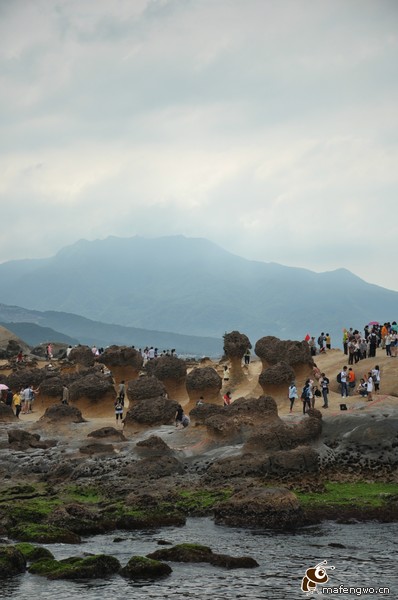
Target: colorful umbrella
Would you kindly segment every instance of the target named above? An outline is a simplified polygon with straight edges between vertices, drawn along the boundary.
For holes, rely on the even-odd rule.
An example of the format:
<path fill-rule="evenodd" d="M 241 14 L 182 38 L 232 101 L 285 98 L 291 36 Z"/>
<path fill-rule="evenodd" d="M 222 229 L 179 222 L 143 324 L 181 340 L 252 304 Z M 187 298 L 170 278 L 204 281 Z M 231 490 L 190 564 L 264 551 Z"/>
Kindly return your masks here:
<path fill-rule="evenodd" d="M 379 325 L 379 322 L 373 321 L 371 323 L 370 321 L 368 325 Z"/>
<path fill-rule="evenodd" d="M 8 386 L 4 384 L 0 384 L 0 390 L 8 390 L 9 388 Z"/>

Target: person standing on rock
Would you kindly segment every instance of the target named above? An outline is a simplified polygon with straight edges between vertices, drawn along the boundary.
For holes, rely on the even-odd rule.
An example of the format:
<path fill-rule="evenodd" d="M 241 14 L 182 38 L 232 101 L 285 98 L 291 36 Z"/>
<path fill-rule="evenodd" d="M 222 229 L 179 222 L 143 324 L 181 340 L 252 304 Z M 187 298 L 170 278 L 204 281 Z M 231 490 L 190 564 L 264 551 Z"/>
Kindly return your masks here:
<path fill-rule="evenodd" d="M 224 407 L 230 405 L 232 401 L 231 396 L 231 392 L 229 391 L 227 391 L 225 395 L 223 397 Z"/>
<path fill-rule="evenodd" d="M 178 405 L 175 417 L 175 426 L 177 427 L 180 425 L 182 425 L 183 417 L 184 417 L 184 413 L 183 409 L 179 403 Z"/>
<path fill-rule="evenodd" d="M 124 403 L 124 395 L 122 399 L 119 395 L 116 399 L 114 404 L 115 410 L 116 425 L 118 422 L 119 419 L 122 426 L 122 423 L 123 419 Z"/>
<path fill-rule="evenodd" d="M 244 364 L 249 366 L 251 358 L 251 353 L 249 348 L 248 348 L 245 353 L 244 356 Z"/>
<path fill-rule="evenodd" d="M 64 384 L 63 386 L 62 393 L 62 404 L 67 405 L 69 404 L 69 391 L 68 387 Z"/>
<path fill-rule="evenodd" d="M 347 366 L 344 366 L 343 369 L 340 374 L 341 394 L 342 397 L 344 398 L 348 396 L 347 378 L 348 378 Z"/>
<path fill-rule="evenodd" d="M 329 384 L 330 382 L 328 378 L 325 374 L 326 373 L 321 373 L 321 377 L 320 382 L 323 399 L 323 404 L 322 408 L 328 408 L 328 402 Z"/>
<path fill-rule="evenodd" d="M 302 392 L 301 397 L 303 404 L 303 414 L 305 414 L 311 407 L 311 400 L 312 396 L 311 389 L 311 380 L 307 379 L 303 388 Z"/>
<path fill-rule="evenodd" d="M 118 388 L 118 396 L 123 402 L 124 403 L 125 394 L 126 390 L 125 385 L 125 380 L 122 380 L 119 385 Z"/>
<path fill-rule="evenodd" d="M 297 388 L 295 382 L 292 382 L 289 387 L 288 395 L 290 403 L 290 413 L 292 413 L 293 407 L 295 401 L 298 397 Z"/>
<path fill-rule="evenodd" d="M 21 411 L 21 394 L 16 392 L 13 396 L 13 403 L 15 410 L 15 415 L 18 419 Z"/>
<path fill-rule="evenodd" d="M 372 374 L 371 372 L 368 372 L 367 381 L 367 401 L 372 401 L 372 395 L 374 387 L 374 383 L 373 379 Z"/>

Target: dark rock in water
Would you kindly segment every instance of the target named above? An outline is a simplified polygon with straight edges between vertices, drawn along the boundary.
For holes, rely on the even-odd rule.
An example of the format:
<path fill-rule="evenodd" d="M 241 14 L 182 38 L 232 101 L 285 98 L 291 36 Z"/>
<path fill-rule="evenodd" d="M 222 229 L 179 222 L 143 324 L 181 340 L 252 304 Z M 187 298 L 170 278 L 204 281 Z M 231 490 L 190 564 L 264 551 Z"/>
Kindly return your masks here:
<path fill-rule="evenodd" d="M 38 420 L 41 421 L 54 423 L 65 422 L 81 423 L 85 422 L 79 409 L 73 406 L 63 404 L 59 404 L 47 408 L 43 416 Z"/>
<path fill-rule="evenodd" d="M 29 567 L 29 572 L 33 574 L 44 576 L 51 580 L 57 580 L 64 579 L 69 580 L 92 579 L 101 579 L 119 572 L 121 567 L 120 563 L 116 558 L 106 555 L 94 555 L 86 557 L 71 557 L 59 561 L 55 560 L 43 560 L 35 563 Z"/>
<path fill-rule="evenodd" d="M 215 523 L 235 526 L 260 527 L 274 529 L 291 529 L 303 524 L 303 514 L 296 496 L 291 492 L 284 488 L 250 488 L 235 494 L 225 501 L 216 506 L 214 510 L 215 518 Z"/>
<path fill-rule="evenodd" d="M 214 553 L 209 547 L 196 544 L 185 543 L 177 545 L 171 548 L 158 550 L 146 556 L 156 560 L 163 560 L 176 562 L 193 563 L 199 563 L 203 562 L 230 569 L 239 568 L 253 568 L 258 566 L 257 561 L 250 557 L 234 557 L 226 555 Z"/>
<path fill-rule="evenodd" d="M 0 548 L 0 578 L 3 579 L 11 577 L 21 573 L 24 573 L 26 569 L 26 560 L 23 554 L 15 546 L 2 545 Z"/>
<path fill-rule="evenodd" d="M 95 535 L 103 533 L 107 530 L 107 524 L 98 511 L 77 503 L 72 503 L 61 506 L 55 509 L 47 519 L 48 524 L 64 529 L 67 529 L 79 535 Z"/>
<path fill-rule="evenodd" d="M 46 548 L 42 546 L 36 546 L 30 543 L 26 542 L 22 542 L 15 545 L 15 546 L 24 556 L 27 562 L 33 562 L 44 559 L 53 559 L 54 557 L 52 553 Z"/>
<path fill-rule="evenodd" d="M 95 443 L 88 444 L 79 448 L 80 452 L 83 454 L 93 455 L 98 454 L 114 454 L 114 449 L 113 445 L 109 444 L 103 444 L 99 442 L 93 442 Z"/>
<path fill-rule="evenodd" d="M 151 479 L 157 479 L 177 474 L 184 474 L 184 468 L 181 462 L 172 456 L 162 456 L 156 455 L 133 462 L 121 470 L 121 474 L 129 477 Z"/>
<path fill-rule="evenodd" d="M 131 557 L 126 566 L 121 569 L 120 573 L 123 577 L 134 580 L 163 578 L 173 572 L 170 566 L 160 561 L 151 559 L 147 557 L 136 556 Z"/>
<path fill-rule="evenodd" d="M 32 434 L 24 430 L 18 429 L 14 430 L 8 430 L 8 440 L 10 445 L 13 449 L 20 450 L 26 450 L 29 448 L 37 448 L 46 449 L 57 445 L 57 440 L 46 440 L 40 441 L 40 434 Z"/>
<path fill-rule="evenodd" d="M 122 432 L 113 427 L 104 427 L 89 433 L 87 437 L 92 437 L 100 439 L 105 438 L 115 438 L 121 441 L 126 441 L 126 439 Z"/>
<path fill-rule="evenodd" d="M 0 422 L 9 422 L 16 421 L 17 419 L 11 407 L 7 405 L 0 401 Z"/>
<path fill-rule="evenodd" d="M 125 418 L 125 426 L 133 425 L 137 423 L 149 425 L 164 425 L 174 423 L 175 416 L 178 405 L 178 403 L 161 396 L 138 401 L 128 411 Z"/>
<path fill-rule="evenodd" d="M 10 537 L 20 541 L 24 541 L 45 544 L 57 543 L 76 544 L 81 542 L 80 536 L 69 530 L 51 525 L 40 523 L 20 523 L 9 530 Z"/>
<path fill-rule="evenodd" d="M 169 447 L 160 437 L 156 436 L 150 436 L 150 437 L 137 443 L 136 445 L 136 449 L 141 455 L 146 456 L 164 456 L 173 454 L 173 451 Z"/>

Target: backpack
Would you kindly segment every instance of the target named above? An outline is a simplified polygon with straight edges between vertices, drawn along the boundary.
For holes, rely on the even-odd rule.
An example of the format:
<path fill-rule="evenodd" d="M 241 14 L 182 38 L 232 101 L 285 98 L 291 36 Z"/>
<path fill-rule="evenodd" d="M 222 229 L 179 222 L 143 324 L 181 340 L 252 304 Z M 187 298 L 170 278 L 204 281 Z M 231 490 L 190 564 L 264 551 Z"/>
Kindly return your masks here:
<path fill-rule="evenodd" d="M 337 381 L 340 385 L 341 383 L 341 372 L 339 372 L 336 378 Z"/>

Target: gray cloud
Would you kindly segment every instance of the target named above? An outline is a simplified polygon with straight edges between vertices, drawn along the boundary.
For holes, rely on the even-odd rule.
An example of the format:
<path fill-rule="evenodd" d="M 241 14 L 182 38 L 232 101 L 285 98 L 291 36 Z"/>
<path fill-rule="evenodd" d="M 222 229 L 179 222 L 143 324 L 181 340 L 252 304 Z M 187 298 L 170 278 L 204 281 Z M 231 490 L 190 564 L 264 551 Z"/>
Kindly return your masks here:
<path fill-rule="evenodd" d="M 345 267 L 372 282 L 398 289 L 391 276 L 393 269 L 391 241 L 397 238 L 398 134 L 396 104 L 398 85 L 394 76 L 398 55 L 397 2 L 326 0 L 322 3 L 263 0 L 120 0 L 29 2 L 0 3 L 0 201 L 8 223 L 0 239 L 0 260 L 47 256 L 78 239 L 137 234 L 150 236 L 180 233 L 212 239 L 229 250 L 249 258 L 306 267 L 319 271 Z"/>

